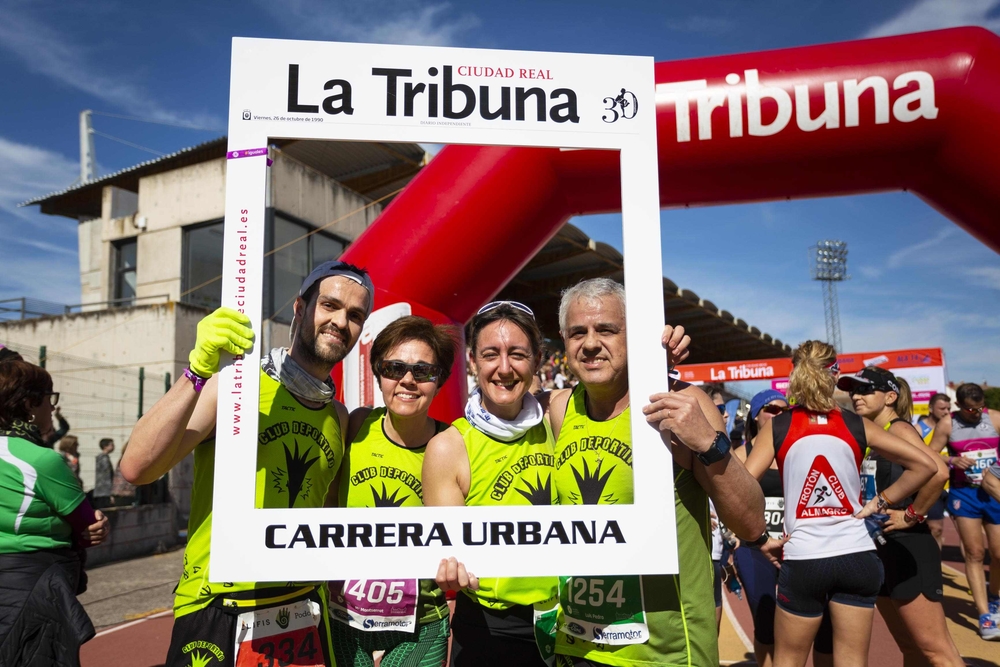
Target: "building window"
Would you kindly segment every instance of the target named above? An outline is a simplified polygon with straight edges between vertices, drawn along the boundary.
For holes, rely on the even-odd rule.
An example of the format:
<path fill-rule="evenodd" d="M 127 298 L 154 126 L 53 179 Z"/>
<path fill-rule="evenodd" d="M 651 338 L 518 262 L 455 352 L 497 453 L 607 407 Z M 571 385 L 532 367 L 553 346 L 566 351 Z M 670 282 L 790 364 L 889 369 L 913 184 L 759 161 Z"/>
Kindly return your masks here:
<path fill-rule="evenodd" d="M 213 310 L 221 306 L 221 283 L 220 276 L 222 272 L 223 256 L 224 223 L 220 220 L 185 228 L 183 240 L 183 259 L 182 302 Z"/>
<path fill-rule="evenodd" d="M 271 319 L 286 323 L 291 322 L 293 314 L 293 303 L 303 280 L 315 266 L 329 260 L 338 258 L 346 246 L 344 242 L 322 232 L 318 232 L 305 236 L 314 229 L 277 212 L 274 217 L 272 248 L 276 249 L 272 256 L 269 286 L 271 287 L 271 304 L 267 311 Z"/>
<path fill-rule="evenodd" d="M 275 250 L 264 262 L 263 315 L 265 319 L 272 319 L 285 323 L 291 322 L 293 311 L 292 305 L 302 281 L 315 266 L 325 261 L 338 258 L 346 246 L 345 242 L 276 212 L 266 234 L 267 251 Z M 221 280 L 217 279 L 222 274 L 224 225 L 222 221 L 213 221 L 184 228 L 182 302 L 214 310 L 221 304 Z"/>
<path fill-rule="evenodd" d="M 123 307 L 133 305 L 136 294 L 137 277 L 136 272 L 137 240 L 133 238 L 114 244 L 115 252 L 114 299 L 114 305 Z"/>

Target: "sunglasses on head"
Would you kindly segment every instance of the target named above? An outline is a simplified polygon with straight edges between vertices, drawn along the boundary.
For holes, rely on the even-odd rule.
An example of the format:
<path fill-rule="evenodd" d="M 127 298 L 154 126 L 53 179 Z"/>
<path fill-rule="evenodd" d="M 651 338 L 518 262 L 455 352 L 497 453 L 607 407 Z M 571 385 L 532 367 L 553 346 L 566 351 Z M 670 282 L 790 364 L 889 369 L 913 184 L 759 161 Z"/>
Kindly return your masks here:
<path fill-rule="evenodd" d="M 534 319 L 534 313 L 529 307 L 522 303 L 515 301 L 501 300 L 488 303 L 479 309 L 476 314 L 478 316 L 505 305 L 525 313 Z"/>
<path fill-rule="evenodd" d="M 769 405 L 762 406 L 761 411 L 773 415 L 778 415 L 790 409 L 788 406 Z"/>
<path fill-rule="evenodd" d="M 441 376 L 443 371 L 438 365 L 423 363 L 410 364 L 400 361 L 383 360 L 376 365 L 376 369 L 380 377 L 396 381 L 403 379 L 409 372 L 416 382 L 436 382 Z"/>

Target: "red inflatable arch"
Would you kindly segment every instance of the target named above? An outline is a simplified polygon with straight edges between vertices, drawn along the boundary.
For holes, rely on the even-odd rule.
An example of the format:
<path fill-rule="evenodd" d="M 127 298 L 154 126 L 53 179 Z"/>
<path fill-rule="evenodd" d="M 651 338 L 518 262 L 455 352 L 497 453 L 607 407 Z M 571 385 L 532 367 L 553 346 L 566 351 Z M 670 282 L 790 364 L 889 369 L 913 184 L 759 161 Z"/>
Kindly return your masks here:
<path fill-rule="evenodd" d="M 911 35 L 656 64 L 660 198 L 664 207 L 732 203 L 909 189 L 996 251 L 1000 246 L 1000 38 L 981 28 L 959 28 Z M 572 215 L 620 210 L 618 155 L 606 152 L 454 145 L 444 148 L 349 249 L 343 258 L 369 269 L 378 288 L 376 308 L 399 301 L 409 302 L 414 312 L 438 321 L 465 322 L 508 282 Z M 459 415 L 464 401 L 464 361 L 460 361 L 431 413 L 446 420 Z"/>

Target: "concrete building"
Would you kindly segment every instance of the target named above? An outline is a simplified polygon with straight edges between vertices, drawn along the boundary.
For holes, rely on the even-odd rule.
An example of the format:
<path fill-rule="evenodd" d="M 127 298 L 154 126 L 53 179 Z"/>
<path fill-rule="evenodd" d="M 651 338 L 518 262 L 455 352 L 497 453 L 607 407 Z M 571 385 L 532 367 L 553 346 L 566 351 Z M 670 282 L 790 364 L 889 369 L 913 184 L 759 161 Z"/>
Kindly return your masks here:
<path fill-rule="evenodd" d="M 226 138 L 221 138 L 26 202 L 40 207 L 43 213 L 78 218 L 81 293 L 76 307 L 28 307 L 23 319 L 0 322 L 0 340 L 37 362 L 43 360 L 62 396 L 63 411 L 80 443 L 81 476 L 87 490 L 93 486 L 93 468 L 100 437 L 115 437 L 118 450 L 112 457 L 117 459 L 136 419 L 184 371 L 198 320 L 220 304 L 226 161 Z M 383 207 L 426 163 L 427 153 L 417 144 L 280 141 L 274 143 L 263 195 L 266 202 L 263 349 L 286 343 L 291 304 L 301 281 L 316 264 L 338 256 L 380 213 Z M 186 515 L 190 475 L 189 462 L 171 475 L 171 486 L 182 513 Z"/>

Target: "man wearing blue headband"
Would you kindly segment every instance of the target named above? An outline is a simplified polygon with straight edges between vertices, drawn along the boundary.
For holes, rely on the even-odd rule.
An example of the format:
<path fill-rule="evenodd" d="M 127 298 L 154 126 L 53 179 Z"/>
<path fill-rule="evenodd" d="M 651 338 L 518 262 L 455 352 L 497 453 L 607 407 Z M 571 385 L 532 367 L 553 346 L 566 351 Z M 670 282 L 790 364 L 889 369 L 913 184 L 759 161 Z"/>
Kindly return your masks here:
<path fill-rule="evenodd" d="M 183 377 L 137 422 L 120 467 L 125 478 L 136 485 L 155 481 L 194 451 L 194 480 L 183 571 L 175 595 L 175 620 L 166 666 L 177 667 L 199 664 L 269 664 L 285 654 L 275 653 L 278 646 L 311 664 L 332 665 L 326 585 L 316 582 L 261 583 L 245 582 L 210 583 L 208 571 L 211 530 L 218 383 L 216 379 L 222 352 L 240 356 L 252 347 L 255 336 L 247 315 L 223 306 L 198 323 L 197 340 Z M 355 345 L 374 304 L 374 287 L 367 272 L 344 262 L 330 261 L 320 265 L 304 280 L 295 300 L 290 349 L 276 348 L 261 356 L 259 418 L 256 454 L 258 478 L 255 508 L 325 506 L 329 489 L 343 461 L 348 414 L 345 406 L 335 400 L 330 371 Z M 312 618 L 305 628 L 287 622 L 288 618 Z M 254 628 L 253 641 L 237 631 L 246 627 Z"/>

